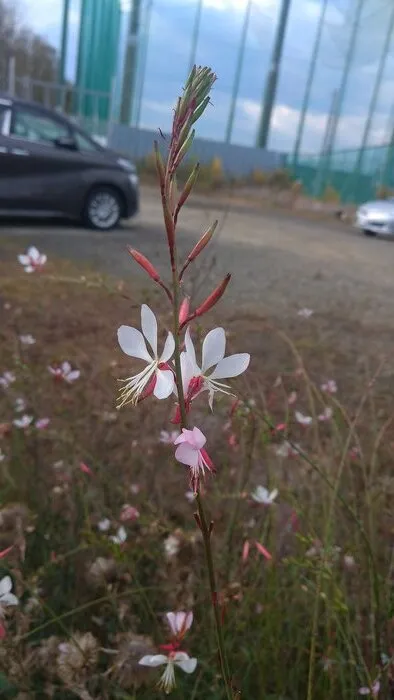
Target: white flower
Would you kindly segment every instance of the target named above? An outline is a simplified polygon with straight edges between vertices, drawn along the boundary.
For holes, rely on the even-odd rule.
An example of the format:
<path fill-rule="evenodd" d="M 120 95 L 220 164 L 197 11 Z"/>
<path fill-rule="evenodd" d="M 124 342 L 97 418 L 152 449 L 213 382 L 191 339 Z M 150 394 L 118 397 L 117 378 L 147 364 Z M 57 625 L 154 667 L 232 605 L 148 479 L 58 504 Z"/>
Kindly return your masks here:
<path fill-rule="evenodd" d="M 14 419 L 13 423 L 15 427 L 25 429 L 30 426 L 33 420 L 33 417 L 26 414 L 25 414 L 19 419 Z"/>
<path fill-rule="evenodd" d="M 27 250 L 27 254 L 18 255 L 18 260 L 24 267 L 25 272 L 30 273 L 41 268 L 45 264 L 47 260 L 47 256 L 44 254 L 40 254 L 36 247 L 32 246 Z"/>
<path fill-rule="evenodd" d="M 288 458 L 297 455 L 298 453 L 297 449 L 301 449 L 299 445 L 295 443 L 294 448 L 288 441 L 284 441 L 276 448 L 275 452 L 278 457 Z"/>
<path fill-rule="evenodd" d="M 144 666 L 155 667 L 165 664 L 166 666 L 160 680 L 159 687 L 163 689 L 167 695 L 176 685 L 175 678 L 175 666 L 177 666 L 185 672 L 189 674 L 193 673 L 197 665 L 197 658 L 190 658 L 187 653 L 179 651 L 176 652 L 170 652 L 167 657 L 163 654 L 151 655 L 146 655 L 139 660 L 139 664 Z"/>
<path fill-rule="evenodd" d="M 24 345 L 31 345 L 36 343 L 35 339 L 31 334 L 27 334 L 25 335 L 20 335 L 19 338 L 20 342 Z"/>
<path fill-rule="evenodd" d="M 103 532 L 107 532 L 109 529 L 111 525 L 111 521 L 107 518 L 105 518 L 99 521 L 97 526 L 100 531 Z"/>
<path fill-rule="evenodd" d="M 180 547 L 180 541 L 178 537 L 174 535 L 169 535 L 164 542 L 164 548 L 166 557 L 170 559 L 177 555 L 179 551 Z"/>
<path fill-rule="evenodd" d="M 151 393 L 158 399 L 166 399 L 174 390 L 174 375 L 167 363 L 174 353 L 175 343 L 172 333 L 168 333 L 163 350 L 159 357 L 157 346 L 158 336 L 157 321 L 155 315 L 147 305 L 143 304 L 141 308 L 141 324 L 142 332 L 132 327 L 123 325 L 118 330 L 118 342 L 124 353 L 132 357 L 143 360 L 147 363 L 147 367 L 137 374 L 124 380 L 125 384 L 121 391 L 119 407 L 129 403 L 136 404 L 146 388 Z M 151 348 L 151 352 L 147 350 L 146 340 Z"/>
<path fill-rule="evenodd" d="M 16 380 L 16 378 L 15 373 L 6 371 L 6 373 L 5 371 L 1 377 L 0 375 L 0 386 L 3 386 L 4 388 L 8 388 L 8 386 Z"/>
<path fill-rule="evenodd" d="M 114 543 L 120 545 L 124 543 L 127 539 L 127 533 L 124 527 L 120 526 L 117 531 L 116 535 L 110 536 L 110 540 Z"/>
<path fill-rule="evenodd" d="M 313 314 L 314 313 L 312 309 L 306 308 L 302 308 L 297 312 L 298 316 L 305 318 L 310 318 Z"/>
<path fill-rule="evenodd" d="M 322 422 L 323 422 L 327 421 L 331 419 L 333 415 L 333 409 L 330 407 L 325 407 L 324 411 L 320 414 L 318 416 L 318 420 Z"/>
<path fill-rule="evenodd" d="M 181 640 L 190 628 L 193 622 L 193 611 L 185 612 L 176 612 L 178 613 L 170 612 L 166 613 L 167 621 L 171 630 L 173 637 Z"/>
<path fill-rule="evenodd" d="M 188 501 L 189 503 L 193 503 L 195 499 L 196 495 L 193 490 L 188 490 L 190 491 L 185 492 L 185 497 Z"/>
<path fill-rule="evenodd" d="M 173 444 L 175 440 L 179 435 L 179 431 L 172 431 L 170 432 L 163 430 L 160 432 L 160 436 L 159 441 L 165 444 Z"/>
<path fill-rule="evenodd" d="M 4 461 L 5 457 L 5 455 L 1 448 L 0 449 L 0 462 Z"/>
<path fill-rule="evenodd" d="M 77 380 L 80 376 L 80 370 L 72 370 L 71 364 L 67 360 L 58 367 L 53 367 L 49 366 L 48 369 L 51 374 L 57 379 L 61 379 L 67 382 L 67 383 L 71 383 Z"/>
<path fill-rule="evenodd" d="M 300 424 L 304 426 L 307 426 L 312 424 L 313 420 L 311 416 L 307 416 L 303 414 L 299 411 L 295 411 L 295 420 Z"/>
<path fill-rule="evenodd" d="M 209 404 L 212 410 L 214 393 L 219 391 L 230 395 L 229 386 L 217 380 L 239 376 L 246 370 L 250 361 L 250 355 L 246 353 L 235 354 L 225 357 L 226 336 L 223 328 L 219 327 L 210 331 L 204 338 L 202 349 L 202 358 L 201 369 L 197 364 L 194 346 L 188 328 L 185 334 L 185 343 L 186 351 L 181 354 L 181 363 L 184 394 L 189 402 L 205 389 L 209 392 Z"/>
<path fill-rule="evenodd" d="M 337 392 L 337 385 L 335 381 L 331 379 L 321 385 L 321 390 L 326 393 L 333 394 Z"/>
<path fill-rule="evenodd" d="M 20 412 L 24 411 L 26 407 L 26 403 L 24 399 L 22 398 L 16 398 L 14 406 L 16 412 Z"/>
<path fill-rule="evenodd" d="M 10 576 L 6 576 L 0 580 L 0 617 L 4 614 L 2 609 L 9 606 L 13 606 L 18 605 L 19 602 L 17 597 L 11 593 L 12 587 L 12 581 Z"/>
<path fill-rule="evenodd" d="M 255 490 L 251 495 L 252 499 L 256 502 L 260 504 L 267 505 L 271 505 L 276 498 L 279 490 L 275 489 L 270 492 L 263 486 L 258 486 Z"/>

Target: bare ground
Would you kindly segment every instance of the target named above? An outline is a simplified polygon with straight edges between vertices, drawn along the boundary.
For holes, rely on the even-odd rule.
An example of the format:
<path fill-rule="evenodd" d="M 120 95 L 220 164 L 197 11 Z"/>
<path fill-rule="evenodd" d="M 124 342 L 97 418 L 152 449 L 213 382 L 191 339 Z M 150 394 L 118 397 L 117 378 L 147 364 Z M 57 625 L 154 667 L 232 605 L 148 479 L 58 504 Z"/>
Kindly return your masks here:
<path fill-rule="evenodd" d="M 178 237 L 180 254 L 184 255 L 214 218 L 220 221 L 219 233 L 213 251 L 214 265 L 207 260 L 203 290 L 205 294 L 228 270 L 234 274 L 226 296 L 227 311 L 231 314 L 237 304 L 237 316 L 241 310 L 257 322 L 268 319 L 288 328 L 303 323 L 313 323 L 322 342 L 336 345 L 347 353 L 354 353 L 355 358 L 368 347 L 373 357 L 383 352 L 391 354 L 394 317 L 392 311 L 394 291 L 394 241 L 365 238 L 349 226 L 300 219 L 283 213 L 263 212 L 248 207 L 226 208 L 220 203 L 215 207 L 212 198 L 204 200 L 200 197 L 191 202 L 185 209 L 180 222 Z M 144 280 L 125 251 L 127 244 L 138 248 L 165 274 L 168 269 L 166 242 L 163 231 L 160 207 L 156 193 L 147 187 L 143 192 L 141 214 L 137 220 L 114 232 L 105 234 L 87 231 L 72 225 L 43 222 L 35 223 L 3 221 L 1 227 L 3 255 L 7 257 L 33 243 L 52 256 L 58 256 L 90 265 L 95 269 L 131 281 Z M 299 319 L 297 311 L 304 306 L 314 310 L 313 320 Z"/>

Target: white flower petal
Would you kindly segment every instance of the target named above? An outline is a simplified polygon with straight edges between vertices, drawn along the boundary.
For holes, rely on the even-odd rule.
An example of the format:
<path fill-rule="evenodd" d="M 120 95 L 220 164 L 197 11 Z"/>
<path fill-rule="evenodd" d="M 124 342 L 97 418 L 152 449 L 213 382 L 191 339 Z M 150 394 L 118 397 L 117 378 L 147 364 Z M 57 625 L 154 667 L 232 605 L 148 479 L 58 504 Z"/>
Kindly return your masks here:
<path fill-rule="evenodd" d="M 71 371 L 71 366 L 70 362 L 66 361 L 64 361 L 61 366 L 62 372 L 66 375 L 68 375 Z"/>
<path fill-rule="evenodd" d="M 190 331 L 189 327 L 188 327 L 185 334 L 185 346 L 187 355 L 190 362 L 193 368 L 193 371 L 196 375 L 199 374 L 199 369 L 197 364 L 194 346 L 191 338 Z"/>
<path fill-rule="evenodd" d="M 171 630 L 173 636 L 176 636 L 178 632 L 177 621 L 177 615 L 173 612 L 170 612 L 166 613 L 167 620 Z"/>
<path fill-rule="evenodd" d="M 33 273 L 35 269 L 33 266 L 29 265 L 27 265 L 26 267 L 25 265 L 24 271 L 27 273 Z"/>
<path fill-rule="evenodd" d="M 206 442 L 206 437 L 198 427 L 194 427 L 192 431 L 192 436 L 193 442 L 196 448 L 199 449 L 203 448 Z"/>
<path fill-rule="evenodd" d="M 152 358 L 148 352 L 144 338 L 140 331 L 130 326 L 122 325 L 118 330 L 117 336 L 119 344 L 123 352 L 129 356 L 145 360 L 147 362 L 151 364 Z"/>
<path fill-rule="evenodd" d="M 6 593 L 5 595 L 0 598 L 0 604 L 4 606 L 14 606 L 19 604 L 19 600 L 18 599 L 14 594 L 10 593 Z"/>
<path fill-rule="evenodd" d="M 189 674 L 194 672 L 196 668 L 197 664 L 197 659 L 188 657 L 188 655 L 184 652 L 177 652 L 174 656 L 174 663 L 179 667 L 185 672 Z"/>
<path fill-rule="evenodd" d="M 26 266 L 30 264 L 30 260 L 28 256 L 25 254 L 21 254 L 16 257 L 18 257 L 18 261 L 24 266 Z"/>
<path fill-rule="evenodd" d="M 154 667 L 168 663 L 168 657 L 162 654 L 156 655 L 147 655 L 143 657 L 138 661 L 139 665 Z"/>
<path fill-rule="evenodd" d="M 10 577 L 11 576 L 5 576 L 4 578 L 0 580 L 0 597 L 2 597 L 10 592 L 12 588 L 12 581 Z"/>
<path fill-rule="evenodd" d="M 42 254 L 39 261 L 40 265 L 44 265 L 47 261 L 47 256 L 46 254 Z"/>
<path fill-rule="evenodd" d="M 177 448 L 175 452 L 175 456 L 176 460 L 183 464 L 191 467 L 196 468 L 198 464 L 198 450 L 194 449 L 187 443 L 181 443 Z"/>
<path fill-rule="evenodd" d="M 71 383 L 72 382 L 76 380 L 80 377 L 80 370 L 70 370 L 72 371 L 68 372 L 67 376 L 65 377 L 67 381 Z"/>
<path fill-rule="evenodd" d="M 244 372 L 248 367 L 250 360 L 250 355 L 247 353 L 239 353 L 241 354 L 236 354 L 226 357 L 220 361 L 215 369 L 209 377 L 209 379 L 216 379 L 236 377 Z"/>
<path fill-rule="evenodd" d="M 141 324 L 142 332 L 152 349 L 155 358 L 157 358 L 157 337 L 158 333 L 157 326 L 157 321 L 155 316 L 150 307 L 145 304 L 141 305 Z"/>
<path fill-rule="evenodd" d="M 40 254 L 38 250 L 35 246 L 31 246 L 28 250 L 27 253 L 30 259 L 34 261 L 35 261 L 39 260 L 40 256 Z"/>
<path fill-rule="evenodd" d="M 202 352 L 202 373 L 205 374 L 206 370 L 215 365 L 224 358 L 225 353 L 226 339 L 224 328 L 219 327 L 210 331 L 206 336 L 203 343 Z"/>
<path fill-rule="evenodd" d="M 159 361 L 162 362 L 168 362 L 171 358 L 174 352 L 175 348 L 175 343 L 173 335 L 170 331 L 167 336 L 163 350 Z"/>
<path fill-rule="evenodd" d="M 159 399 L 163 399 L 168 398 L 173 391 L 174 387 L 174 377 L 172 371 L 168 370 L 156 370 L 156 382 L 155 387 L 153 393 L 155 397 Z"/>

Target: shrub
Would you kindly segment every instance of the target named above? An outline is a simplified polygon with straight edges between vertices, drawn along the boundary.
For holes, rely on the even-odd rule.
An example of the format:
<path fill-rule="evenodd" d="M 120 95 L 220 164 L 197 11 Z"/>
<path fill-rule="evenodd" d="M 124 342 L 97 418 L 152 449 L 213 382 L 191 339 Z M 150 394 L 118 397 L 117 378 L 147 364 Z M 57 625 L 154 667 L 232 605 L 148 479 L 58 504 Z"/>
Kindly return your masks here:
<path fill-rule="evenodd" d="M 334 204 L 340 203 L 341 199 L 339 192 L 332 186 L 331 185 L 327 185 L 324 190 L 323 194 L 322 195 L 322 200 L 327 203 L 336 203 Z"/>

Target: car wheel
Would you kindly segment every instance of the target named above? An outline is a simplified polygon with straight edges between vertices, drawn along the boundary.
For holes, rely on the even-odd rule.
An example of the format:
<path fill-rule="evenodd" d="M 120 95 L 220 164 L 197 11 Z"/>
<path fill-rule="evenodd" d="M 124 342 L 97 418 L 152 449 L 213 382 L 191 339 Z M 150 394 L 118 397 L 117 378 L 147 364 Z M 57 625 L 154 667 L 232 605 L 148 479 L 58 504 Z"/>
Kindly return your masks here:
<path fill-rule="evenodd" d="M 365 235 L 369 237 L 376 237 L 377 234 L 373 231 L 367 229 L 363 229 L 364 236 Z"/>
<path fill-rule="evenodd" d="M 85 203 L 83 215 L 83 220 L 86 226 L 98 230 L 105 231 L 110 230 L 117 226 L 121 217 L 122 207 L 121 197 L 114 188 L 101 186 L 93 189 L 89 194 Z"/>

